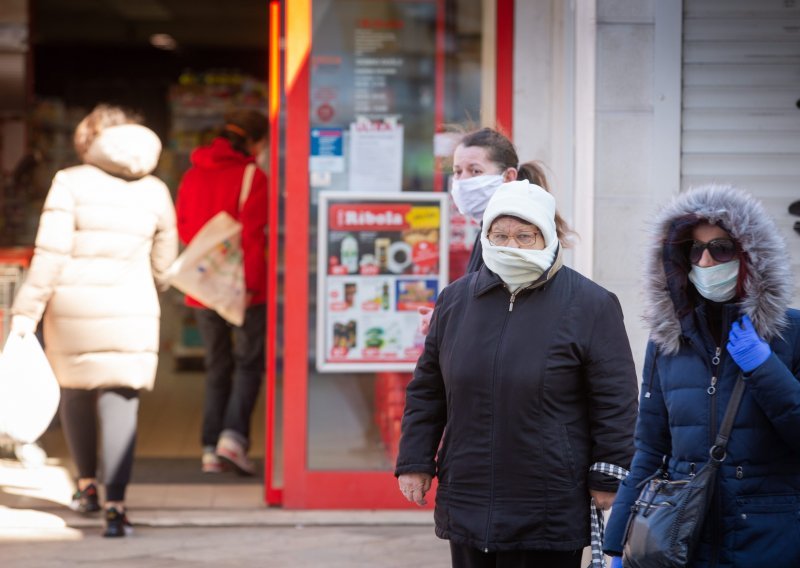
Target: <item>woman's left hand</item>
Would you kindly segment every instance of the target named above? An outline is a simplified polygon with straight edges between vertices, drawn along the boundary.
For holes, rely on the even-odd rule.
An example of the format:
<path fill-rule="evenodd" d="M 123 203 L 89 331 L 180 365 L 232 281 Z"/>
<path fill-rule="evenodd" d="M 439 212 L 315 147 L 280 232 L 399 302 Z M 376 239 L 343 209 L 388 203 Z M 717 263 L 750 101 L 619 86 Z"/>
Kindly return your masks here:
<path fill-rule="evenodd" d="M 749 316 L 745 315 L 741 320 L 733 323 L 730 329 L 727 350 L 738 366 L 746 373 L 753 371 L 768 359 L 771 352 L 769 344 L 760 337 L 755 329 Z"/>
<path fill-rule="evenodd" d="M 594 500 L 596 507 L 600 510 L 606 510 L 610 509 L 613 503 L 616 496 L 616 492 L 607 492 L 594 490 L 590 490 L 590 495 Z"/>

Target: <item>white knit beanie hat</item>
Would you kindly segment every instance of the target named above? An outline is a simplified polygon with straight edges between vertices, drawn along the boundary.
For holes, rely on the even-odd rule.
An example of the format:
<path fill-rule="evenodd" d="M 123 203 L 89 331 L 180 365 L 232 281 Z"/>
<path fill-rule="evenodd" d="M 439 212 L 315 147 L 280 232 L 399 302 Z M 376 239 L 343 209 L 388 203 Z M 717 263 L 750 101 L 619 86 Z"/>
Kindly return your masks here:
<path fill-rule="evenodd" d="M 510 215 L 524 220 L 536 225 L 543 235 L 545 242 L 545 246 L 550 246 L 556 237 L 555 213 L 556 209 L 554 197 L 540 186 L 533 184 L 526 180 L 508 182 L 500 186 L 490 199 L 483 216 L 482 232 L 484 236 L 488 236 L 488 232 L 494 220 L 503 215 Z"/>

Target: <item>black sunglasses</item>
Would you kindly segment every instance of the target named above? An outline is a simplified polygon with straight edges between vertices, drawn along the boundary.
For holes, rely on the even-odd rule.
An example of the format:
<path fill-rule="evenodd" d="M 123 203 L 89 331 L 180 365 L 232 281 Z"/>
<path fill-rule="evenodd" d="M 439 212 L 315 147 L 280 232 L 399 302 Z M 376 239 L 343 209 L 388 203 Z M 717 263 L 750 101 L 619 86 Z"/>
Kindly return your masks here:
<path fill-rule="evenodd" d="M 692 264 L 699 262 L 707 248 L 711 256 L 715 261 L 723 263 L 733 260 L 737 252 L 737 247 L 733 239 L 723 238 L 718 239 L 714 239 L 706 243 L 698 241 L 694 241 L 691 246 L 689 253 L 689 259 Z"/>

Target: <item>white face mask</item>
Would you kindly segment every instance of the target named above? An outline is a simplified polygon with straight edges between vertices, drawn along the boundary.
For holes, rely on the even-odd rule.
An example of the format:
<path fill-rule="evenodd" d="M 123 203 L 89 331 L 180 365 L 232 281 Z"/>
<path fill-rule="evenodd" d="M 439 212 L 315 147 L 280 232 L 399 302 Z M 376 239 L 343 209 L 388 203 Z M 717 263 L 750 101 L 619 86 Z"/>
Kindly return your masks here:
<path fill-rule="evenodd" d="M 491 245 L 487 237 L 483 234 L 481 238 L 483 259 L 487 267 L 501 278 L 506 284 L 517 285 L 533 281 L 539 278 L 553 263 L 558 246 L 558 240 L 554 238 L 550 245 L 541 250 L 496 246 Z"/>
<path fill-rule="evenodd" d="M 504 182 L 503 175 L 497 174 L 487 174 L 460 180 L 452 179 L 451 195 L 460 213 L 481 222 L 483 214 L 490 199 L 494 193 Z"/>
<path fill-rule="evenodd" d="M 719 264 L 709 267 L 700 267 L 693 264 L 689 272 L 688 277 L 699 293 L 705 298 L 714 302 L 725 302 L 731 299 L 735 296 L 740 263 L 738 259 L 725 263 Z"/>

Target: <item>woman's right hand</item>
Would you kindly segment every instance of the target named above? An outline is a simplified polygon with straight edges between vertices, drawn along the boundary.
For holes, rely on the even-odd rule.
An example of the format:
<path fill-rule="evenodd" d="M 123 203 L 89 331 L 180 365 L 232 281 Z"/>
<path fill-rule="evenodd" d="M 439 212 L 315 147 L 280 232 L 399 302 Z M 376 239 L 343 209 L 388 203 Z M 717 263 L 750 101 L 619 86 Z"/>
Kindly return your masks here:
<path fill-rule="evenodd" d="M 423 335 L 427 335 L 429 330 L 430 323 L 432 316 L 433 312 L 433 308 L 427 307 L 421 307 L 417 309 L 421 317 L 419 325 L 419 332 Z"/>
<path fill-rule="evenodd" d="M 425 473 L 411 473 L 398 475 L 398 483 L 401 493 L 405 496 L 408 501 L 416 503 L 419 506 L 425 506 L 427 502 L 424 497 L 430 488 L 432 480 L 432 476 Z"/>

